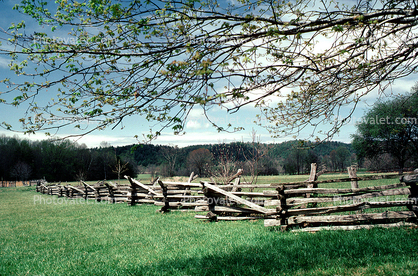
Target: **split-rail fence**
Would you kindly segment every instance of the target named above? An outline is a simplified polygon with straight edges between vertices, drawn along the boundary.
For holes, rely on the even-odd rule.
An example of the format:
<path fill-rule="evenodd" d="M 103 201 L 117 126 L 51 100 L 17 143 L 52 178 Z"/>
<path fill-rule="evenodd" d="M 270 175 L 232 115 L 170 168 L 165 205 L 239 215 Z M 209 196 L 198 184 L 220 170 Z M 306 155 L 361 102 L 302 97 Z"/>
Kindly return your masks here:
<path fill-rule="evenodd" d="M 125 176 L 129 181 L 129 185 L 116 185 L 110 182 L 102 182 L 92 185 L 83 182 L 79 185 L 49 185 L 45 183 L 38 183 L 37 191 L 43 193 L 62 197 L 92 199 L 99 201 L 107 200 L 113 203 L 125 202 L 130 205 L 143 204 L 153 204 L 161 207 L 160 212 L 164 213 L 173 210 L 197 211 L 195 218 L 216 221 L 250 220 L 263 219 L 265 226 L 279 227 L 284 230 L 289 229 L 296 231 L 316 231 L 324 229 L 339 229 L 346 230 L 376 227 L 394 227 L 404 225 L 416 225 L 418 214 L 418 174 L 401 176 L 397 175 L 379 175 L 363 177 L 357 177 L 354 167 L 348 167 L 349 178 L 333 179 L 319 181 L 318 177 L 325 171 L 317 172 L 316 164 L 312 164 L 311 173 L 307 181 L 289 183 L 253 184 L 240 182 L 240 171 L 233 177 L 229 185 L 218 185 L 208 182 L 193 183 L 196 178 L 193 173 L 187 182 L 169 182 L 158 179 L 152 183 L 146 184 L 132 178 Z M 360 182 L 393 178 L 393 184 L 366 186 L 359 187 Z M 351 188 L 326 188 L 326 184 L 336 184 L 340 186 L 350 182 Z"/>

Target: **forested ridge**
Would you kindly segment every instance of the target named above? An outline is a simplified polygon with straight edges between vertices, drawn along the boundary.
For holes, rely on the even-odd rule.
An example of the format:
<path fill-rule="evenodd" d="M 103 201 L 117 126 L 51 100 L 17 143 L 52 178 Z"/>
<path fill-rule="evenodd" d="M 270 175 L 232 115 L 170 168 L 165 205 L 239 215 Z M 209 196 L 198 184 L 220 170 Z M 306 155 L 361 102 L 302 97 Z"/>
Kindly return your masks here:
<path fill-rule="evenodd" d="M 345 170 L 347 166 L 356 164 L 365 169 L 390 171 L 398 169 L 396 163 L 388 154 L 383 154 L 373 158 L 358 158 L 351 144 L 339 142 L 326 142 L 318 144 L 311 142 L 296 140 L 272 144 L 252 142 L 236 142 L 228 143 L 196 145 L 180 148 L 176 146 L 145 144 L 135 144 L 115 147 L 105 142 L 101 143 L 100 147 L 89 148 L 84 144 L 73 143 L 67 140 L 57 141 L 46 140 L 38 141 L 32 141 L 15 137 L 9 137 L 2 135 L 0 139 L 0 180 L 9 180 L 45 179 L 51 181 L 96 180 L 116 179 L 120 176 L 129 175 L 134 177 L 141 173 L 149 173 L 155 176 L 188 176 L 192 171 L 202 176 L 209 176 L 220 180 L 227 175 L 234 173 L 239 169 L 244 169 L 244 175 L 250 176 L 249 180 L 255 180 L 257 175 L 298 174 L 309 173 L 311 163 L 317 163 L 331 172 Z M 412 161 L 410 168 L 415 167 Z"/>
<path fill-rule="evenodd" d="M 227 144 L 194 145 L 182 148 L 174 146 L 147 144 L 130 145 L 115 147 L 103 142 L 100 147 L 92 148 L 65 140 L 61 141 L 32 141 L 15 137 L 9 137 L 2 135 L 0 139 L 0 176 L 2 180 L 16 180 L 39 179 L 44 178 L 49 181 L 97 180 L 106 179 L 114 179 L 118 177 L 117 164 L 122 166 L 121 174 L 134 176 L 139 173 L 149 173 L 166 176 L 187 175 L 192 171 L 199 173 L 203 176 L 220 176 L 240 168 L 244 168 L 244 174 L 253 175 L 289 174 L 306 173 L 309 169 L 309 164 L 315 162 L 327 165 L 330 170 L 339 170 L 355 161 L 351 145 L 338 142 L 329 142 L 320 144 L 314 147 L 311 142 L 291 141 L 275 144 L 271 144 L 235 142 Z"/>

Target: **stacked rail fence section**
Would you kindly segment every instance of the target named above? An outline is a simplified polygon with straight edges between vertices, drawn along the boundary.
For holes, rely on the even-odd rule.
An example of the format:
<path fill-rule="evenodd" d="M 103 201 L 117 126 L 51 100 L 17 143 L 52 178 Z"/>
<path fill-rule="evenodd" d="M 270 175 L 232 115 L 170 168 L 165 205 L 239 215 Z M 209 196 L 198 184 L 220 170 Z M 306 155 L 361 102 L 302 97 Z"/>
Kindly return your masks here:
<path fill-rule="evenodd" d="M 188 182 L 169 182 L 158 179 L 151 183 L 145 184 L 128 176 L 124 176 L 130 183 L 126 185 L 118 185 L 111 182 L 101 181 L 93 185 L 82 182 L 78 185 L 49 184 L 45 182 L 37 181 L 36 192 L 61 197 L 74 198 L 93 199 L 99 202 L 107 201 L 111 203 L 126 203 L 132 206 L 140 204 L 152 204 L 162 207 L 159 211 L 163 213 L 175 210 L 196 212 L 195 218 L 213 221 L 258 220 L 263 218 L 265 227 L 278 227 L 284 230 L 300 231 L 337 230 L 347 230 L 376 227 L 396 227 L 404 225 L 417 226 L 418 208 L 418 174 L 400 176 L 396 175 L 379 175 L 364 177 L 357 177 L 355 171 L 352 167 L 348 168 L 349 174 L 348 178 L 317 181 L 322 172 L 316 172 L 316 164 L 312 164 L 311 173 L 308 181 L 287 183 L 255 184 L 240 182 L 240 172 L 226 186 L 206 181 L 195 183 L 196 176 L 191 175 Z M 394 180 L 391 184 L 369 186 L 358 184 L 383 179 Z M 343 186 L 350 183 L 351 188 L 333 188 Z M 335 187 L 330 188 L 329 184 Z"/>

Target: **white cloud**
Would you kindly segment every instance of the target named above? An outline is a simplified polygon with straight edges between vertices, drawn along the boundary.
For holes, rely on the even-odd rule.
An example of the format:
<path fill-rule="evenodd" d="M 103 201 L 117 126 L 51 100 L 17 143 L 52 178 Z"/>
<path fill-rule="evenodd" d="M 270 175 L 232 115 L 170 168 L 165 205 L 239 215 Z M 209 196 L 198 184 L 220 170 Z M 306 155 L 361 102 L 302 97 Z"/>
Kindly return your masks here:
<path fill-rule="evenodd" d="M 202 125 L 197 121 L 195 120 L 191 120 L 187 122 L 186 127 L 188 129 L 198 129 L 202 128 Z"/>
<path fill-rule="evenodd" d="M 16 137 L 22 139 L 33 141 L 37 141 L 46 139 L 48 138 L 45 134 L 41 133 L 35 134 L 28 134 L 26 135 L 21 132 L 17 132 L 5 130 L 0 130 L 0 135 L 4 135 L 8 137 Z"/>
<path fill-rule="evenodd" d="M 204 117 L 204 113 L 202 109 L 198 107 L 194 107 L 196 108 L 193 108 L 189 114 L 188 118 L 199 118 Z"/>
<path fill-rule="evenodd" d="M 251 141 L 250 129 L 248 129 L 238 132 L 231 133 L 223 132 L 219 133 L 211 131 L 200 131 L 188 132 L 184 135 L 173 135 L 167 134 L 159 137 L 152 143 L 157 144 L 172 144 L 177 145 L 180 147 L 184 147 L 192 145 L 211 144 L 221 143 L 225 142 L 226 143 L 242 141 L 246 142 Z M 286 139 L 272 139 L 267 132 L 263 130 L 259 130 L 258 137 L 259 135 L 262 143 L 267 143 L 274 142 L 283 141 Z"/>
<path fill-rule="evenodd" d="M 138 143 L 138 141 L 132 136 L 124 136 L 108 135 L 104 135 L 88 134 L 88 135 L 77 137 L 72 137 L 67 139 L 78 144 L 86 144 L 86 146 L 90 148 L 99 147 L 101 142 L 107 142 L 113 146 L 120 146 Z M 33 141 L 38 141 L 50 139 L 60 139 L 67 136 L 69 136 L 72 134 L 61 134 L 53 137 L 47 136 L 41 132 L 34 134 L 28 134 L 26 135 L 22 133 L 17 132 L 5 131 L 0 131 L 0 135 L 4 135 L 10 137 L 14 136 L 23 139 Z"/>
<path fill-rule="evenodd" d="M 86 135 L 79 138 L 74 138 L 73 141 L 75 141 L 79 144 L 86 144 L 88 148 L 99 147 L 101 142 L 106 142 L 110 144 L 112 146 L 121 146 L 133 144 L 139 143 L 138 142 L 135 138 L 131 136 L 102 135 L 88 134 L 90 135 Z"/>

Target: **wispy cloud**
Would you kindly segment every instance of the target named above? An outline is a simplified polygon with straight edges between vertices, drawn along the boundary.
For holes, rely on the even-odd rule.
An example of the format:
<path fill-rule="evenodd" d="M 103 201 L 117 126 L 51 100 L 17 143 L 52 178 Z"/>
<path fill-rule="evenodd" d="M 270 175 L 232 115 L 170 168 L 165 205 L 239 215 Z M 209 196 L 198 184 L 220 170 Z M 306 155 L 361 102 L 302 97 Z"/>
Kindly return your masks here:
<path fill-rule="evenodd" d="M 187 122 L 186 127 L 186 128 L 191 129 L 200 129 L 202 128 L 202 124 L 198 121 L 194 120 L 191 120 Z"/>
<path fill-rule="evenodd" d="M 251 141 L 251 137 L 250 130 L 240 131 L 241 132 L 230 133 L 222 132 L 220 133 L 208 131 L 199 131 L 189 132 L 184 135 L 178 136 L 169 134 L 158 137 L 153 143 L 158 144 L 172 144 L 177 145 L 180 147 L 184 147 L 192 145 L 212 144 L 221 143 L 226 143 L 242 141 L 247 142 Z M 268 134 L 264 133 L 260 133 L 261 142 L 265 143 L 269 143 L 283 141 L 286 139 L 272 139 Z"/>

